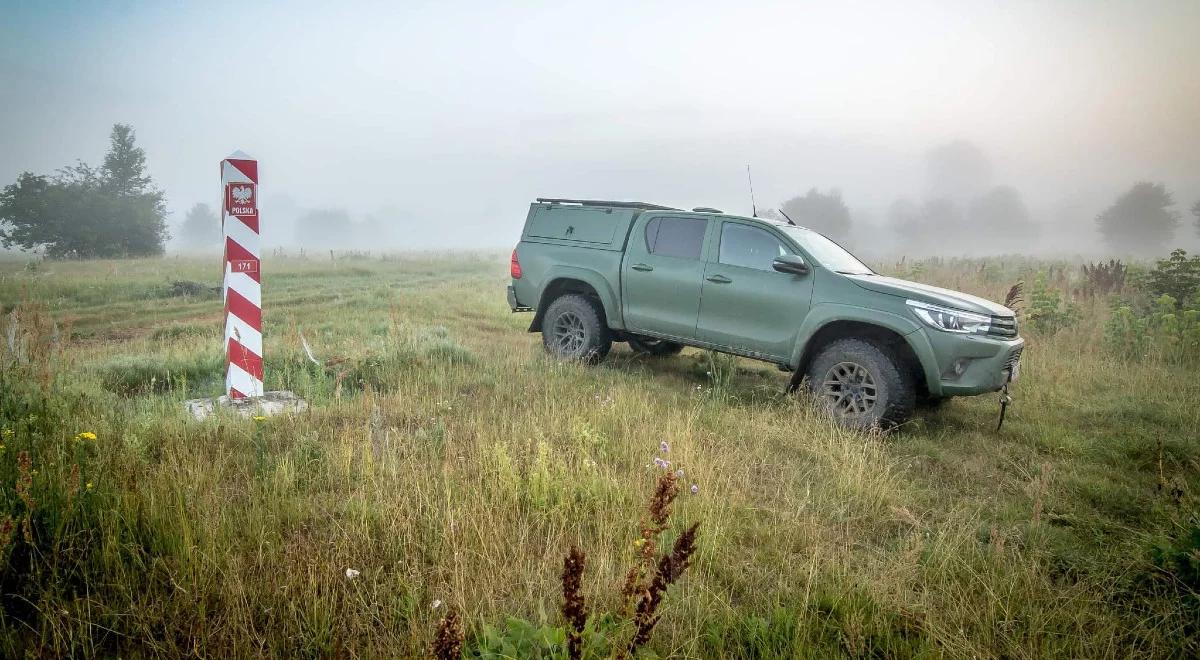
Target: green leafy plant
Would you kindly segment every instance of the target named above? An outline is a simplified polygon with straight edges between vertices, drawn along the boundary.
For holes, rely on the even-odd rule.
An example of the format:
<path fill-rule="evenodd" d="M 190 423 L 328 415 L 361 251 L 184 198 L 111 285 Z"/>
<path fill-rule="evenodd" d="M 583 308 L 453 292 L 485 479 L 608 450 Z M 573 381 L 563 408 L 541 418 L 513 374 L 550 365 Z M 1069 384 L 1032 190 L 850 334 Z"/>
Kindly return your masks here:
<path fill-rule="evenodd" d="M 1145 273 L 1140 282 L 1143 289 L 1152 296 L 1167 295 L 1186 304 L 1194 302 L 1197 295 L 1200 291 L 1200 255 L 1189 257 L 1184 249 L 1175 249 L 1167 259 L 1156 260 L 1155 268 Z"/>
<path fill-rule="evenodd" d="M 1026 314 L 1026 322 L 1036 331 L 1049 334 L 1074 326 L 1078 322 L 1079 316 L 1079 309 L 1073 302 L 1063 300 L 1061 292 L 1055 288 L 1048 286 L 1045 274 L 1040 273 L 1035 280 Z"/>
<path fill-rule="evenodd" d="M 1158 297 L 1151 308 L 1142 314 L 1138 314 L 1130 304 L 1123 304 L 1116 308 L 1106 324 L 1105 341 L 1110 351 L 1123 358 L 1150 358 L 1172 363 L 1190 362 L 1200 360 L 1200 311 L 1195 302 L 1182 309 L 1178 309 L 1177 300 L 1165 294 Z"/>
<path fill-rule="evenodd" d="M 621 628 L 620 621 L 610 615 L 590 618 L 579 636 L 578 656 L 572 652 L 571 634 L 565 627 L 542 624 L 534 624 L 524 619 L 511 617 L 501 626 L 486 625 L 471 641 L 465 657 L 476 658 L 537 658 L 554 660 L 572 658 L 610 658 L 614 651 L 610 640 L 618 636 Z"/>

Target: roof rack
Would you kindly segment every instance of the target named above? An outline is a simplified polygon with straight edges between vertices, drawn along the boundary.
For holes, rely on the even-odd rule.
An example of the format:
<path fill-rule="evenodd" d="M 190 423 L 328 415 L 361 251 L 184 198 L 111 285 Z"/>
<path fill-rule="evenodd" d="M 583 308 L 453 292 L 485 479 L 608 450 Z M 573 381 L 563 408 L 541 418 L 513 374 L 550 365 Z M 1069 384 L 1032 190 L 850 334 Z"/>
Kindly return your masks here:
<path fill-rule="evenodd" d="M 561 204 L 577 204 L 585 206 L 600 206 L 618 208 L 630 208 L 646 210 L 652 210 L 673 211 L 680 210 L 673 207 L 659 205 L 641 202 L 612 201 L 556 198 L 537 198 L 536 201 L 540 203 Z"/>

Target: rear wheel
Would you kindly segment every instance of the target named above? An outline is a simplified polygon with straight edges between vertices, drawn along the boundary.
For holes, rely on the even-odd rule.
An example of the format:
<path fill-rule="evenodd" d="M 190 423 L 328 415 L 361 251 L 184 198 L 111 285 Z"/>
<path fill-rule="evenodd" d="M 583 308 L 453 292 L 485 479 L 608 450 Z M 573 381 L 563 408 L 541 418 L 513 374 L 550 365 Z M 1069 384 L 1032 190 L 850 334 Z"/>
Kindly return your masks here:
<path fill-rule="evenodd" d="M 680 344 L 662 339 L 655 338 L 637 335 L 630 335 L 627 340 L 631 349 L 636 353 L 659 357 L 675 355 L 681 352 L 684 347 Z"/>
<path fill-rule="evenodd" d="M 825 346 L 810 364 L 807 374 L 809 385 L 814 394 L 839 422 L 852 428 L 890 428 L 905 422 L 911 415 L 915 404 L 916 392 L 911 377 L 901 361 L 887 348 L 861 339 L 842 339 Z"/>
<path fill-rule="evenodd" d="M 604 316 L 597 303 L 579 294 L 568 294 L 555 299 L 547 309 L 542 325 L 543 346 L 552 355 L 561 360 L 577 360 L 592 364 L 604 358 L 611 348 L 611 335 L 604 321 Z"/>

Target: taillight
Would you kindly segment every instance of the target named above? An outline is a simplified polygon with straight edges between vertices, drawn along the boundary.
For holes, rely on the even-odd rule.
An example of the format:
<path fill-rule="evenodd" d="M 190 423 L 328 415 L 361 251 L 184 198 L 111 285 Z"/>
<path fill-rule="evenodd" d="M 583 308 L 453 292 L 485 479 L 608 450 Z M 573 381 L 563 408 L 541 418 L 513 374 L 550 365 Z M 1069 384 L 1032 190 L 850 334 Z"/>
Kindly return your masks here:
<path fill-rule="evenodd" d="M 512 253 L 510 265 L 510 275 L 512 279 L 520 279 L 522 275 L 521 267 L 517 255 L 517 251 L 514 249 Z"/>

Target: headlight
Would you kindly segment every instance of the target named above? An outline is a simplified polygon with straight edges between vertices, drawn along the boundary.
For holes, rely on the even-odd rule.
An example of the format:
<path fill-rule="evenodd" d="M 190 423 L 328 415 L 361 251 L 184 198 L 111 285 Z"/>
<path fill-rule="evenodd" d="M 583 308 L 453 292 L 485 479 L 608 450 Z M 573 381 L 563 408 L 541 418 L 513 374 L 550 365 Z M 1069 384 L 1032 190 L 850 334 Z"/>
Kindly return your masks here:
<path fill-rule="evenodd" d="M 942 331 L 972 334 L 987 334 L 991 321 L 991 316 L 973 313 L 939 306 L 915 300 L 907 300 L 906 304 L 912 308 L 915 315 L 931 327 Z"/>

